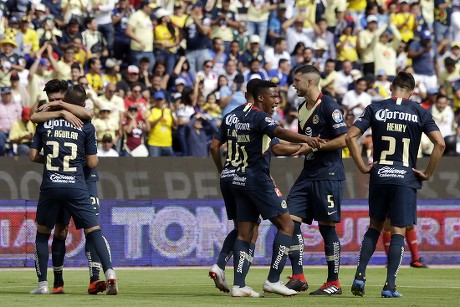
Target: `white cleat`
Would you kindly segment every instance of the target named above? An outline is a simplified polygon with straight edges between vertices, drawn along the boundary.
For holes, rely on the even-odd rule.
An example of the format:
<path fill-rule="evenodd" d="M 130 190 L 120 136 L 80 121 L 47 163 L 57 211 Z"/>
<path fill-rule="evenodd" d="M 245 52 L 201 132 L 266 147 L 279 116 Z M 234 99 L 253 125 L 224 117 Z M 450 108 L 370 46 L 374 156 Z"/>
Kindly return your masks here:
<path fill-rule="evenodd" d="M 225 293 L 229 293 L 230 291 L 227 283 L 225 277 L 225 271 L 219 268 L 217 264 L 215 264 L 210 268 L 209 273 L 210 278 L 214 281 L 216 288 Z"/>
<path fill-rule="evenodd" d="M 242 287 L 235 285 L 232 288 L 231 292 L 231 296 L 234 297 L 246 297 L 263 298 L 264 296 L 263 294 L 256 292 L 251 288 L 247 286 L 243 287 Z"/>
<path fill-rule="evenodd" d="M 49 294 L 49 289 L 48 282 L 46 281 L 41 281 L 43 282 L 38 282 L 37 288 L 31 291 L 30 290 L 30 294 Z"/>
<path fill-rule="evenodd" d="M 115 271 L 112 269 L 108 269 L 105 273 L 107 289 L 106 287 L 106 294 L 109 295 L 117 295 L 118 293 L 118 286 Z"/>
<path fill-rule="evenodd" d="M 263 289 L 265 293 L 273 293 L 278 294 L 284 296 L 292 296 L 297 294 L 298 293 L 294 290 L 288 288 L 280 281 L 273 283 L 272 283 L 267 280 L 266 280 L 263 285 Z"/>

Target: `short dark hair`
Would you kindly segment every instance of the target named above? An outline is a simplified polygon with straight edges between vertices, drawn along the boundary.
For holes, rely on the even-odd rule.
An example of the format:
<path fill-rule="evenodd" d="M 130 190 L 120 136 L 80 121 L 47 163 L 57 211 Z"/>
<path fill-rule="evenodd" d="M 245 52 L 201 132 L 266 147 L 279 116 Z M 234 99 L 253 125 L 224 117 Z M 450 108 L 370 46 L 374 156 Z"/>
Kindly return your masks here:
<path fill-rule="evenodd" d="M 415 87 L 415 82 L 414 78 L 411 73 L 403 72 L 399 72 L 392 82 L 392 85 L 406 90 L 412 91 Z"/>
<path fill-rule="evenodd" d="M 68 103 L 81 106 L 85 106 L 85 102 L 87 97 L 86 92 L 83 86 L 79 85 L 75 85 L 67 91 L 64 97 L 64 101 Z"/>
<path fill-rule="evenodd" d="M 436 97 L 436 101 L 437 101 L 444 98 L 448 99 L 448 97 L 442 94 L 438 94 Z"/>
<path fill-rule="evenodd" d="M 320 78 L 321 74 L 320 71 L 315 66 L 307 64 L 299 67 L 295 69 L 295 73 L 294 74 L 300 73 L 303 74 L 307 74 L 312 73 L 318 75 Z"/>
<path fill-rule="evenodd" d="M 276 88 L 277 86 L 277 84 L 273 82 L 263 80 L 255 85 L 253 92 L 253 96 L 255 100 L 257 96 L 265 92 L 267 89 L 272 88 Z"/>
<path fill-rule="evenodd" d="M 246 88 L 249 95 L 253 96 L 253 94 L 254 90 L 257 85 L 258 84 L 263 81 L 263 80 L 255 78 L 256 79 L 251 79 L 247 84 Z"/>
<path fill-rule="evenodd" d="M 457 62 L 453 59 L 450 57 L 446 57 L 444 60 L 444 66 L 455 66 Z"/>
<path fill-rule="evenodd" d="M 56 79 L 52 79 L 45 84 L 44 90 L 49 97 L 50 94 L 59 93 L 63 93 L 67 91 L 68 89 L 68 85 L 67 81 L 63 80 Z"/>
<path fill-rule="evenodd" d="M 79 63 L 77 62 L 76 62 L 71 65 L 71 69 L 79 69 L 77 70 L 81 71 L 81 68 Z"/>

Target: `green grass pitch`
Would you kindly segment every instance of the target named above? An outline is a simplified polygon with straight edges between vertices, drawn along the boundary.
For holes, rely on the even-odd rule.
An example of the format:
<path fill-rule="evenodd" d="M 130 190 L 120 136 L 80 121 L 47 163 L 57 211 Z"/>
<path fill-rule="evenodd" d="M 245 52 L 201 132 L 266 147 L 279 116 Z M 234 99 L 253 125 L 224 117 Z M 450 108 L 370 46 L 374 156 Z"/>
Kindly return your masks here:
<path fill-rule="evenodd" d="M 118 296 L 94 295 L 86 294 L 88 275 L 87 269 L 66 269 L 64 273 L 66 295 L 31 295 L 27 293 L 36 286 L 35 272 L 31 269 L 12 270 L 0 269 L 0 306 L 126 306 L 131 307 L 142 306 L 337 306 L 460 306 L 459 292 L 460 288 L 460 267 L 419 269 L 404 267 L 400 270 L 397 281 L 399 292 L 405 296 L 400 299 L 385 299 L 379 297 L 386 274 L 385 267 L 369 267 L 367 274 L 366 295 L 362 297 L 355 297 L 349 292 L 354 272 L 354 267 L 341 267 L 340 276 L 343 292 L 341 296 L 325 297 L 313 297 L 308 295 L 309 290 L 315 290 L 325 281 L 326 267 L 305 267 L 305 271 L 310 288 L 294 297 L 286 298 L 272 294 L 260 299 L 248 298 L 232 298 L 228 295 L 218 291 L 209 277 L 207 268 L 184 268 L 176 269 L 126 268 L 117 270 L 120 292 Z M 247 279 L 247 285 L 260 292 L 268 272 L 268 267 L 252 267 Z M 230 284 L 233 279 L 232 270 L 227 268 L 227 278 Z M 283 278 L 291 272 L 287 265 Z M 48 270 L 49 280 L 52 280 L 52 271 Z"/>

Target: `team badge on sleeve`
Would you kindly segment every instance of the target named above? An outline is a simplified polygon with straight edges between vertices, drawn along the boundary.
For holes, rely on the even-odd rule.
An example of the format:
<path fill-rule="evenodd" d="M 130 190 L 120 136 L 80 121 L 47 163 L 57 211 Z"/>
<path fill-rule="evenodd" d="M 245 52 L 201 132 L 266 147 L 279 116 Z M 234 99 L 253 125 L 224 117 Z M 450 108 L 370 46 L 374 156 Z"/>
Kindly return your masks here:
<path fill-rule="evenodd" d="M 265 117 L 265 121 L 268 123 L 270 124 L 268 125 L 274 125 L 275 123 L 273 119 L 274 118 L 269 117 Z"/>
<path fill-rule="evenodd" d="M 343 122 L 343 117 L 341 112 L 339 112 L 341 111 L 337 109 L 333 111 L 332 115 L 332 119 L 337 123 L 341 122 L 342 120 Z"/>

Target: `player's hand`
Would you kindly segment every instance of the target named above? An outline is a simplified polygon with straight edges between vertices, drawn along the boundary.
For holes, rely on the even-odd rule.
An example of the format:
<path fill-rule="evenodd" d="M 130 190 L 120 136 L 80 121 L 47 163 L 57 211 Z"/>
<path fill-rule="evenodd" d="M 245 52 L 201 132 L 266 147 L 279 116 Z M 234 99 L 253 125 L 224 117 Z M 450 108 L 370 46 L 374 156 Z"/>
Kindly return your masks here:
<path fill-rule="evenodd" d="M 61 103 L 62 101 L 60 100 L 56 100 L 58 101 L 54 101 L 48 102 L 38 108 L 38 111 L 43 112 L 55 110 L 60 109 L 62 108 Z"/>
<path fill-rule="evenodd" d="M 306 154 L 311 152 L 312 148 L 306 143 L 299 143 L 300 147 L 299 150 L 292 154 L 291 156 L 296 156 Z"/>
<path fill-rule="evenodd" d="M 83 122 L 77 117 L 73 114 L 65 110 L 63 110 L 63 117 L 69 122 L 76 127 L 79 128 L 83 127 Z"/>
<path fill-rule="evenodd" d="M 376 163 L 377 162 L 372 162 L 374 163 L 370 163 L 366 165 L 363 169 L 360 168 L 361 173 L 366 174 L 370 173 L 370 172 Z"/>
<path fill-rule="evenodd" d="M 418 179 L 422 181 L 426 181 L 430 179 L 430 178 L 426 173 L 421 171 L 414 168 L 412 168 L 412 170 Z"/>
<path fill-rule="evenodd" d="M 311 148 L 321 148 L 322 146 L 322 144 L 326 143 L 326 140 L 321 139 L 319 135 L 316 137 L 307 137 L 306 142 Z"/>

